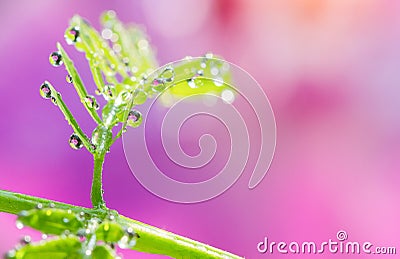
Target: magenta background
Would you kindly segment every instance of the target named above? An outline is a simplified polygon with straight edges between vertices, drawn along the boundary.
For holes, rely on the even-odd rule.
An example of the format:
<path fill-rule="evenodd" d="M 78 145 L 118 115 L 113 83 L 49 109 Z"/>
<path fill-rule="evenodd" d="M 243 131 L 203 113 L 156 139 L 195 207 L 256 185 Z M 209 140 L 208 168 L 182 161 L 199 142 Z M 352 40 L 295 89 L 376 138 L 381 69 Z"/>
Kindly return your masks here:
<path fill-rule="evenodd" d="M 400 143 L 400 2 L 385 0 L 344 0 L 226 1 L 121 1 L 48 1 L 1 1 L 0 16 L 2 36 L 0 40 L 0 111 L 2 120 L 0 130 L 0 188 L 90 207 L 91 158 L 87 151 L 72 151 L 66 142 L 72 132 L 55 106 L 39 97 L 38 87 L 46 78 L 57 86 L 87 132 L 94 126 L 83 111 L 71 88 L 65 81 L 65 69 L 53 69 L 48 62 L 48 54 L 55 49 L 55 41 L 62 41 L 68 19 L 77 12 L 98 26 L 98 15 L 105 9 L 115 9 L 123 21 L 144 24 L 157 50 L 161 64 L 189 55 L 196 56 L 210 50 L 243 67 L 257 79 L 268 95 L 276 115 L 278 138 L 276 153 L 271 169 L 260 186 L 250 192 L 246 187 L 250 174 L 249 169 L 234 187 L 215 200 L 193 205 L 175 204 L 159 199 L 143 189 L 131 174 L 124 157 L 121 140 L 113 147 L 105 165 L 104 185 L 107 204 L 125 215 L 251 258 L 279 258 L 283 255 L 258 255 L 255 245 L 266 236 L 275 241 L 324 241 L 335 237 L 337 230 L 346 229 L 351 241 L 369 241 L 381 246 L 396 246 L 399 251 Z M 15 216 L 0 213 L 0 254 L 10 249 L 27 230 L 17 231 L 14 224 Z M 82 55 L 68 48 L 78 67 L 83 70 L 86 84 L 91 84 L 86 63 Z M 135 258 L 136 252 L 125 252 L 125 258 Z M 160 258 L 160 256 L 140 255 L 140 258 Z M 307 255 L 285 255 L 300 259 Z M 347 256 L 325 254 L 342 258 Z"/>

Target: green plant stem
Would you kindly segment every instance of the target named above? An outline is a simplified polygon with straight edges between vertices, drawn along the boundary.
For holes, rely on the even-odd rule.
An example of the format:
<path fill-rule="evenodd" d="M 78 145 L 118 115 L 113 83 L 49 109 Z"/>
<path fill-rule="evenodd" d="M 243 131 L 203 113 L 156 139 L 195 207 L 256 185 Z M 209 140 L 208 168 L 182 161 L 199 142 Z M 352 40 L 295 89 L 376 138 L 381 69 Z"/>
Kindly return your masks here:
<path fill-rule="evenodd" d="M 140 236 L 136 245 L 131 249 L 143 252 L 157 254 L 163 254 L 175 258 L 204 258 L 208 259 L 215 258 L 229 258 L 236 259 L 243 258 L 233 254 L 175 234 L 120 215 L 117 219 L 132 227 L 136 233 Z M 41 198 L 0 190 L 0 212 L 5 212 L 13 214 L 17 214 L 23 210 L 29 210 L 35 208 L 38 203 L 40 203 L 44 206 L 49 206 L 52 202 L 56 208 L 69 209 L 74 212 L 78 213 L 82 211 L 91 215 L 100 217 L 108 211 L 101 209 L 91 209 L 72 205 Z"/>
<path fill-rule="evenodd" d="M 102 175 L 103 165 L 105 157 L 105 153 L 101 153 L 99 154 L 95 154 L 94 157 L 94 165 L 93 176 L 91 192 L 91 198 L 92 204 L 94 208 L 105 208 L 105 203 L 103 197 L 102 179 Z"/>

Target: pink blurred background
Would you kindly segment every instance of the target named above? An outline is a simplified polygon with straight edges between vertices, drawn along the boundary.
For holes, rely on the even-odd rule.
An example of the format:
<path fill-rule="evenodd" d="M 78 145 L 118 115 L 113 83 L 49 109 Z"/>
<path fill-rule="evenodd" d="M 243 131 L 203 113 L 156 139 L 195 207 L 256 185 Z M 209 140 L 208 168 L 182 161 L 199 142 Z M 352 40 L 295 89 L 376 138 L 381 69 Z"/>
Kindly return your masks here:
<path fill-rule="evenodd" d="M 157 51 L 160 64 L 176 60 L 188 55 L 195 56 L 211 51 L 244 68 L 261 84 L 269 98 L 275 113 L 278 137 L 274 161 L 264 181 L 253 191 L 246 188 L 251 171 L 248 167 L 242 178 L 230 189 L 218 198 L 198 204 L 186 205 L 167 202 L 150 194 L 138 183 L 129 170 L 120 140 L 112 149 L 105 166 L 104 185 L 107 205 L 125 215 L 251 258 L 309 257 L 305 255 L 260 255 L 255 248 L 265 236 L 274 241 L 311 241 L 320 242 L 335 238 L 336 232 L 345 229 L 351 241 L 369 241 L 378 246 L 396 246 L 399 251 L 400 213 L 398 199 L 400 195 L 400 2 L 385 0 L 296 0 L 274 1 L 243 0 L 169 1 L 55 1 L 1 1 L 0 18 L 3 36 L 0 41 L 0 62 L 1 80 L 0 110 L 2 121 L 0 132 L 0 188 L 90 207 L 91 158 L 88 152 L 71 150 L 66 141 L 72 132 L 55 106 L 39 97 L 39 86 L 46 78 L 58 87 L 85 130 L 89 133 L 94 125 L 82 109 L 72 89 L 65 81 L 65 70 L 52 68 L 47 59 L 57 41 L 64 42 L 63 33 L 71 16 L 78 12 L 98 28 L 98 17 L 103 10 L 114 9 L 122 20 L 144 25 Z M 16 216 L 0 213 L 0 254 L 12 248 L 28 230 L 17 230 L 14 223 Z M 87 83 L 91 84 L 86 62 L 81 53 L 68 48 Z M 144 255 L 128 250 L 124 258 L 164 258 L 156 255 Z M 348 256 L 325 253 L 326 257 L 344 258 Z"/>

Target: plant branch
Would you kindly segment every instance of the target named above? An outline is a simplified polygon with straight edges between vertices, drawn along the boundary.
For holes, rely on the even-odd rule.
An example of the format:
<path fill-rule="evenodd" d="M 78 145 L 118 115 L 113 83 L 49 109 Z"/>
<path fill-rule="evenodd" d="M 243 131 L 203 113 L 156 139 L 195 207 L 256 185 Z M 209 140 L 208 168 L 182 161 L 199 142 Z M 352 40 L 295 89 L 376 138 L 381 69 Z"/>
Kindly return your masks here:
<path fill-rule="evenodd" d="M 105 208 L 105 203 L 103 197 L 102 178 L 103 162 L 104 164 L 105 153 L 101 153 L 99 154 L 95 154 L 94 157 L 94 165 L 93 176 L 91 192 L 91 198 L 92 204 L 94 208 Z"/>
<path fill-rule="evenodd" d="M 238 259 L 243 258 L 233 254 L 175 234 L 146 224 L 123 216 L 119 216 L 118 220 L 132 227 L 136 233 L 140 236 L 136 245 L 131 249 L 143 252 L 157 254 L 163 254 L 175 258 L 203 258 L 207 259 L 216 258 Z M 96 216 L 101 216 L 105 214 L 107 210 L 96 210 L 72 205 L 32 196 L 0 190 L 0 212 L 4 212 L 13 214 L 17 214 L 23 210 L 29 210 L 35 208 L 39 202 L 45 207 L 51 206 L 49 204 L 54 204 L 56 208 L 64 209 L 68 209 L 76 213 L 83 212 Z"/>
<path fill-rule="evenodd" d="M 102 122 L 94 107 L 90 107 L 85 101 L 85 99 L 88 95 L 88 94 L 84 85 L 74 65 L 72 60 L 69 57 L 66 52 L 63 48 L 60 43 L 57 43 L 57 47 L 60 52 L 66 69 L 69 74 L 72 78 L 73 82 L 73 84 L 79 96 L 81 101 L 84 105 L 86 109 L 91 116 L 97 124 L 101 124 Z"/>
<path fill-rule="evenodd" d="M 82 141 L 83 144 L 89 152 L 93 153 L 94 151 L 89 139 L 79 126 L 77 122 L 69 109 L 63 101 L 61 96 L 59 92 L 57 92 L 55 88 L 50 84 L 51 83 L 47 81 L 45 82 L 49 87 L 50 89 L 53 94 L 52 95 L 55 99 L 57 105 L 67 121 L 71 126 L 74 131 L 79 137 Z"/>

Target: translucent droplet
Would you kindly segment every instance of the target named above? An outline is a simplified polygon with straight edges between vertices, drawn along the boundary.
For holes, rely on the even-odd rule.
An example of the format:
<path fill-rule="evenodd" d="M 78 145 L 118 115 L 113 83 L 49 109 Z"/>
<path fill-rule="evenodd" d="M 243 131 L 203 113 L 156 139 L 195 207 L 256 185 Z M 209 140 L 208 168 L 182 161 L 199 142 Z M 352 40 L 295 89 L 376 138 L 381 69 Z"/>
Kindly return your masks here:
<path fill-rule="evenodd" d="M 208 60 L 209 59 L 213 58 L 213 54 L 209 52 L 210 53 L 206 53 L 205 56 Z"/>
<path fill-rule="evenodd" d="M 128 113 L 127 124 L 128 126 L 136 128 L 137 127 L 142 123 L 142 114 L 137 110 L 132 110 Z"/>
<path fill-rule="evenodd" d="M 18 216 L 23 217 L 25 217 L 29 215 L 28 211 L 24 210 L 20 212 L 19 211 Z"/>
<path fill-rule="evenodd" d="M 219 69 L 216 67 L 212 67 L 211 70 L 211 74 L 215 76 L 219 74 Z"/>
<path fill-rule="evenodd" d="M 73 81 L 73 79 L 71 75 L 67 74 L 66 79 L 66 80 L 68 83 L 72 83 Z"/>
<path fill-rule="evenodd" d="M 36 206 L 36 209 L 40 209 L 38 210 L 43 209 L 43 204 L 42 203 L 38 203 Z"/>
<path fill-rule="evenodd" d="M 224 102 L 228 104 L 234 103 L 233 102 L 235 99 L 235 97 L 232 91 L 230 90 L 223 90 L 221 94 L 221 97 Z"/>
<path fill-rule="evenodd" d="M 57 101 L 55 97 L 53 96 L 51 96 L 51 100 L 53 104 L 57 106 Z"/>
<path fill-rule="evenodd" d="M 42 234 L 42 239 L 44 240 L 48 238 L 48 235 L 46 234 Z"/>
<path fill-rule="evenodd" d="M 30 243 L 32 242 L 30 241 L 32 241 L 30 236 L 24 236 L 20 241 L 21 244 L 26 245 Z"/>
<path fill-rule="evenodd" d="M 111 39 L 112 35 L 112 31 L 110 29 L 106 28 L 102 30 L 101 34 L 103 38 L 107 40 Z"/>
<path fill-rule="evenodd" d="M 168 66 L 167 66 L 159 76 L 159 80 L 160 79 L 164 82 L 168 82 L 168 83 L 173 81 L 175 76 L 175 72 L 173 68 L 174 67 Z"/>
<path fill-rule="evenodd" d="M 82 141 L 78 135 L 74 134 L 72 134 L 69 139 L 69 143 L 72 148 L 76 150 L 80 149 L 84 146 L 83 145 Z"/>
<path fill-rule="evenodd" d="M 50 87 L 47 83 L 43 83 L 40 88 L 40 94 L 43 98 L 47 99 L 51 98 L 51 91 Z"/>
<path fill-rule="evenodd" d="M 71 45 L 75 43 L 80 40 L 79 35 L 80 34 L 79 27 L 70 27 L 72 28 L 68 28 L 65 33 L 64 36 L 67 43 L 67 44 Z"/>
<path fill-rule="evenodd" d="M 19 222 L 17 219 L 16 224 L 17 229 L 21 229 L 25 226 L 24 225 L 20 220 Z"/>
<path fill-rule="evenodd" d="M 105 85 L 103 89 L 103 92 L 106 97 L 110 98 L 114 98 L 115 96 L 115 87 L 112 85 Z"/>
<path fill-rule="evenodd" d="M 69 223 L 70 220 L 68 218 L 64 218 L 62 219 L 63 223 L 67 223 L 65 224 Z"/>
<path fill-rule="evenodd" d="M 152 89 L 156 92 L 162 92 L 160 91 L 164 90 L 165 86 L 164 81 L 162 79 L 158 78 L 157 78 L 152 81 Z"/>
<path fill-rule="evenodd" d="M 118 97 L 115 101 L 115 105 L 119 106 L 120 105 L 124 103 L 126 103 L 131 99 L 132 95 L 130 92 L 126 91 L 122 91 L 118 96 Z"/>
<path fill-rule="evenodd" d="M 203 76 L 204 75 L 204 71 L 202 70 L 198 70 L 195 75 L 195 77 Z"/>
<path fill-rule="evenodd" d="M 89 249 L 88 248 L 85 252 L 85 255 L 90 256 L 92 253 L 93 252 Z"/>
<path fill-rule="evenodd" d="M 5 258 L 15 258 L 16 254 L 16 250 L 14 249 L 13 249 L 9 251 L 5 254 Z"/>
<path fill-rule="evenodd" d="M 195 78 L 189 78 L 191 79 L 187 79 L 187 83 L 189 86 L 189 87 L 193 88 L 197 88 L 198 87 L 195 82 Z"/>
<path fill-rule="evenodd" d="M 133 102 L 137 105 L 141 105 L 142 104 L 146 101 L 147 97 L 147 96 L 146 92 L 140 89 L 136 89 L 138 90 L 135 90 Z"/>
<path fill-rule="evenodd" d="M 50 208 L 55 208 L 55 205 L 52 201 L 49 205 Z"/>
<path fill-rule="evenodd" d="M 62 57 L 61 53 L 57 51 L 56 52 L 52 52 L 49 57 L 49 60 L 50 62 L 53 66 L 57 67 L 63 64 Z"/>
<path fill-rule="evenodd" d="M 129 249 L 135 246 L 136 244 L 136 238 L 130 238 L 129 235 L 124 235 L 118 242 L 118 246 L 122 249 Z"/>
<path fill-rule="evenodd" d="M 92 109 L 98 110 L 99 108 L 99 106 L 94 96 L 89 95 L 87 96 L 86 96 L 84 100 L 88 107 Z"/>
<path fill-rule="evenodd" d="M 214 84 L 219 87 L 223 85 L 224 83 L 223 79 L 221 78 L 217 78 L 213 80 Z"/>

